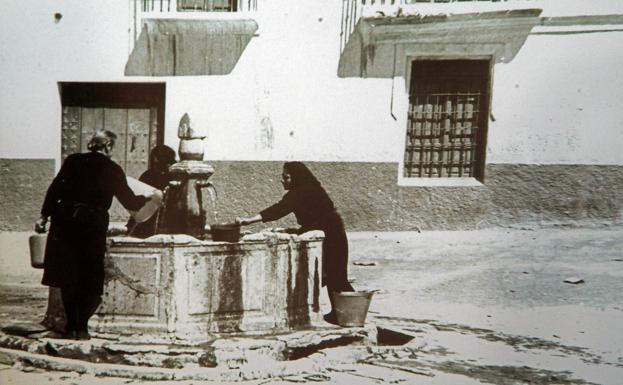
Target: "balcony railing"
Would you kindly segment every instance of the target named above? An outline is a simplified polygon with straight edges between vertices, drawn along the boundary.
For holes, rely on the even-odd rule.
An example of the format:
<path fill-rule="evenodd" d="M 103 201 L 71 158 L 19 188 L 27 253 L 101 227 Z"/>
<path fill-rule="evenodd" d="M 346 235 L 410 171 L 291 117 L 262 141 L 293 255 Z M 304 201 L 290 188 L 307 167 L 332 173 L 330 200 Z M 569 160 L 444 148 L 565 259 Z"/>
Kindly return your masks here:
<path fill-rule="evenodd" d="M 129 48 L 131 52 L 137 39 L 141 32 L 144 19 L 154 18 L 192 19 L 233 18 L 238 18 L 249 13 L 253 13 L 257 11 L 258 7 L 258 0 L 129 0 L 131 19 L 132 20 L 129 31 Z"/>
<path fill-rule="evenodd" d="M 255 10 L 257 9 L 257 0 L 140 0 L 141 11 L 145 13 L 154 13 L 199 12 L 241 12 Z"/>

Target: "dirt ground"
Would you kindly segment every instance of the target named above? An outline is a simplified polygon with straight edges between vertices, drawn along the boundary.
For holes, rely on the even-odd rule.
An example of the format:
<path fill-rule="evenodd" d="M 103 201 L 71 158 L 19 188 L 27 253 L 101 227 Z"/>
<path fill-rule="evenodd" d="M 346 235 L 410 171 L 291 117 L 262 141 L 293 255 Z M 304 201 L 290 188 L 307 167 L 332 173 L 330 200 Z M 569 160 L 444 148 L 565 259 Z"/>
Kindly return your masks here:
<path fill-rule="evenodd" d="M 257 384 L 315 383 L 320 384 L 509 384 L 588 384 L 621 385 L 623 379 L 623 227 L 597 228 L 495 229 L 472 231 L 365 233 L 349 233 L 351 255 L 350 276 L 358 290 L 376 290 L 370 309 L 368 322 L 381 324 L 416 335 L 414 342 L 404 346 L 349 346 L 324 350 L 314 355 L 323 368 L 315 373 L 247 382 Z M 0 238 L 0 319 L 7 321 L 29 309 L 34 321 L 45 309 L 46 289 L 38 284 L 42 271 L 30 268 L 27 251 L 27 233 L 1 233 Z M 0 365 L 0 384 L 108 384 L 153 383 L 145 380 L 113 377 L 104 378 L 70 372 L 45 371 L 30 367 Z M 199 384 L 199 381 L 171 381 L 158 384 Z M 583 281 L 576 284 L 564 282 L 573 276 Z"/>

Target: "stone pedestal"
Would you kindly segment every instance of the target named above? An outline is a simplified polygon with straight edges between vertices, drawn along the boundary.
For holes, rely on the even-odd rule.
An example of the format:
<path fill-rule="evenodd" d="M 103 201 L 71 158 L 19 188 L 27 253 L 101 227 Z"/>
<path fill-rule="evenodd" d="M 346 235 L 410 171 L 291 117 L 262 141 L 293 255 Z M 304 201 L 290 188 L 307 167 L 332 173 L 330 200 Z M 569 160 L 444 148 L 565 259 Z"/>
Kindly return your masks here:
<path fill-rule="evenodd" d="M 162 219 L 158 222 L 157 234 L 187 234 L 197 238 L 203 238 L 205 234 L 206 218 L 206 209 L 203 205 L 203 193 L 205 189 L 209 192 L 211 204 L 206 208 L 213 211 L 216 206 L 216 191 L 213 185 L 208 180 L 215 170 L 209 163 L 193 160 L 185 160 L 170 166 L 169 171 L 170 182 L 162 213 Z"/>
<path fill-rule="evenodd" d="M 271 234 L 244 238 L 236 243 L 201 241 L 185 235 L 156 235 L 145 240 L 124 237 L 110 238 L 106 262 L 106 278 L 103 301 L 96 314 L 91 320 L 90 327 L 100 333 L 142 334 L 154 339 L 200 343 L 223 334 L 260 334 L 305 328 L 321 318 L 319 306 L 322 242 L 322 235 L 295 236 L 284 234 Z"/>

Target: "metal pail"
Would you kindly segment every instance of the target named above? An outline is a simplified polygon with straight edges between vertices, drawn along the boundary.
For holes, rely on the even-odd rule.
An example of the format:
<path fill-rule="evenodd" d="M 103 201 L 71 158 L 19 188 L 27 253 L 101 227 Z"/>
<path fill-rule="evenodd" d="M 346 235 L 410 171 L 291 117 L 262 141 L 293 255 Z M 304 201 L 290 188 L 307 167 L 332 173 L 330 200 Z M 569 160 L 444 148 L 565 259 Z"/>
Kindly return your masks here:
<path fill-rule="evenodd" d="M 371 291 L 355 291 L 353 292 L 339 292 L 334 294 L 334 298 L 337 323 L 341 326 L 351 326 L 360 327 L 364 325 L 370 303 L 372 298 L 373 292 Z"/>
<path fill-rule="evenodd" d="M 233 223 L 228 223 L 224 224 L 213 224 L 210 226 L 211 230 L 211 236 L 213 241 L 238 242 L 240 238 L 240 225 Z"/>
<path fill-rule="evenodd" d="M 34 234 L 29 237 L 29 245 L 31 262 L 31 266 L 35 268 L 44 268 L 44 261 L 45 249 L 47 238 L 47 234 L 41 233 L 43 234 Z"/>

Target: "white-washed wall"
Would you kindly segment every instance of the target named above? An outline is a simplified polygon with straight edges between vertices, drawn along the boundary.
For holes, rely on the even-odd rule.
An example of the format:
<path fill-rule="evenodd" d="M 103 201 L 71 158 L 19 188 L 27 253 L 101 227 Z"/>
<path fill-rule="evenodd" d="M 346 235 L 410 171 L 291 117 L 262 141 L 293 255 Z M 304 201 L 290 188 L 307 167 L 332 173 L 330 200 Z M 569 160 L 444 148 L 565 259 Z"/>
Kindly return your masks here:
<path fill-rule="evenodd" d="M 0 35 L 3 45 L 0 55 L 2 74 L 0 78 L 0 158 L 60 158 L 60 132 L 61 112 L 57 81 L 166 81 L 165 143 L 177 147 L 177 125 L 183 113 L 188 112 L 195 127 L 205 130 L 208 136 L 206 158 L 214 160 L 294 160 L 396 162 L 402 157 L 407 101 L 404 79 L 395 79 L 392 112 L 392 81 L 387 79 L 341 79 L 337 77 L 341 2 L 334 0 L 261 0 L 256 18 L 260 28 L 230 75 L 203 77 L 124 77 L 123 72 L 130 48 L 131 2 L 124 0 L 101 2 L 62 0 L 51 2 L 8 0 L 0 17 Z M 544 163 L 623 164 L 623 156 L 619 150 L 623 145 L 623 31 L 561 35 L 531 35 L 512 63 L 495 65 L 492 112 L 496 122 L 490 122 L 487 163 Z M 518 7 L 544 8 L 544 16 L 623 13 L 623 1 L 587 1 L 550 0 L 491 3 L 490 8 Z M 469 2 L 421 8 L 427 13 L 471 11 Z M 64 15 L 58 24 L 53 21 L 55 11 Z"/>
<path fill-rule="evenodd" d="M 124 1 L 88 2 L 76 0 L 41 1 L 31 0 L 9 0 L 3 2 L 4 11 L 0 13 L 0 65 L 2 72 L 0 79 L 0 158 L 49 158 L 60 159 L 61 143 L 60 135 L 61 119 L 60 97 L 57 82 L 62 81 L 125 81 L 122 76 L 128 53 L 128 32 L 129 18 L 128 3 Z M 58 12 L 63 16 L 57 24 L 53 15 Z"/>
<path fill-rule="evenodd" d="M 490 122 L 488 162 L 492 163 L 603 164 L 623 164 L 623 92 L 623 32 L 608 32 L 565 35 L 532 35 L 512 62 L 508 64 L 495 66 L 492 112 L 497 121 Z"/>

